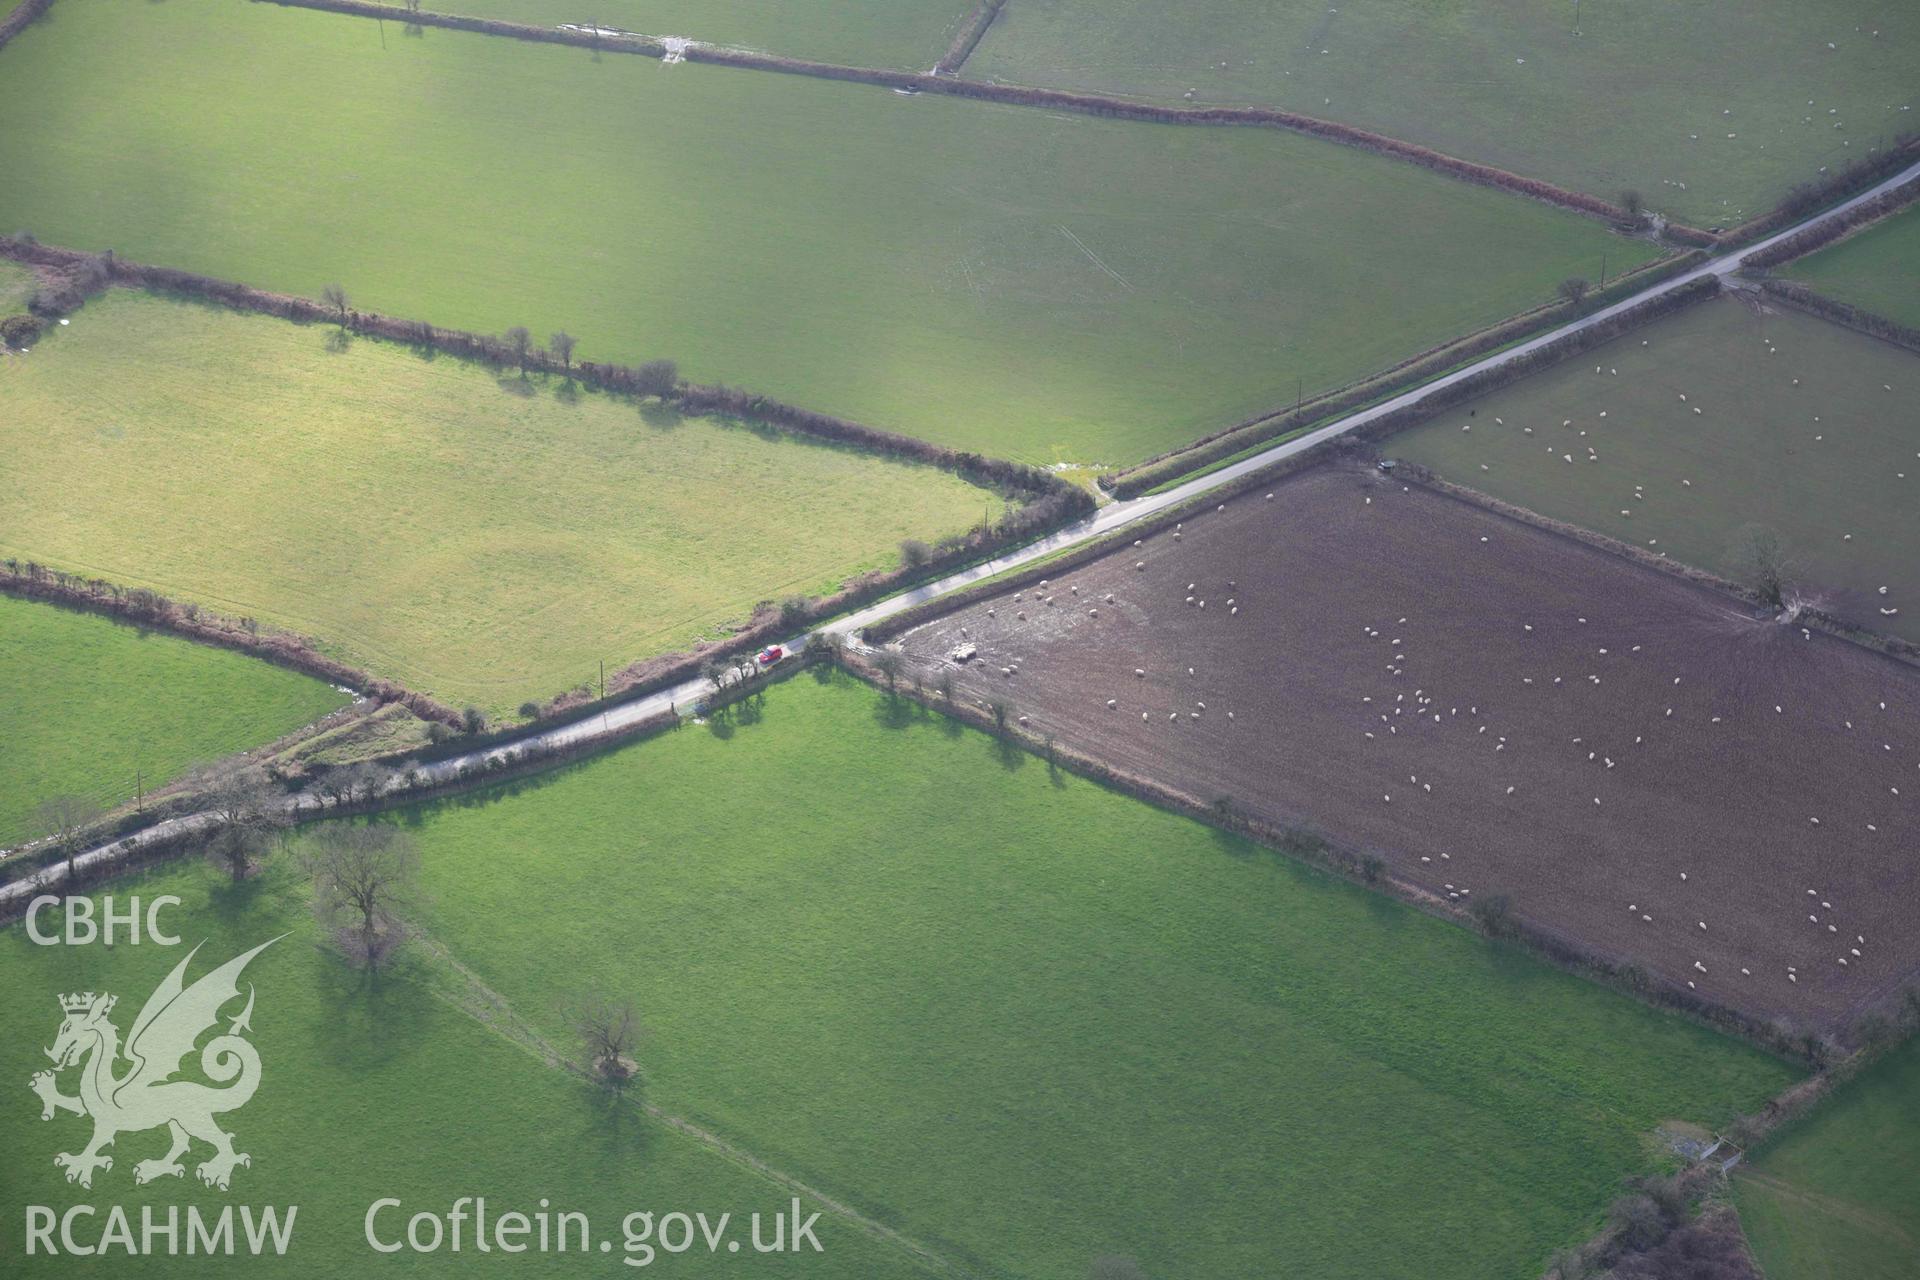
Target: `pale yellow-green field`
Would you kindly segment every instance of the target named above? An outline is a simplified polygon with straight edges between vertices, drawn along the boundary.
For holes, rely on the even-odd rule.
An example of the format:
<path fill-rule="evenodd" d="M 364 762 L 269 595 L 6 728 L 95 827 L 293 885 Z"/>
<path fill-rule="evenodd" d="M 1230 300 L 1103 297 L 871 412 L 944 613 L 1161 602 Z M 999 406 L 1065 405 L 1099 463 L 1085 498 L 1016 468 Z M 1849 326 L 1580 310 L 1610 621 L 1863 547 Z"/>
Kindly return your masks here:
<path fill-rule="evenodd" d="M 832 588 L 854 572 L 894 561 L 900 540 L 952 534 L 1001 509 L 1000 499 L 944 472 L 707 420 L 665 420 L 626 401 L 359 339 L 339 351 L 337 331 L 118 291 L 91 303 L 30 353 L 0 362 L 0 552 L 155 590 L 313 636 L 339 657 L 456 704 L 471 702 L 497 713 L 557 692 L 641 656 L 670 650 L 745 616 L 757 601 Z"/>

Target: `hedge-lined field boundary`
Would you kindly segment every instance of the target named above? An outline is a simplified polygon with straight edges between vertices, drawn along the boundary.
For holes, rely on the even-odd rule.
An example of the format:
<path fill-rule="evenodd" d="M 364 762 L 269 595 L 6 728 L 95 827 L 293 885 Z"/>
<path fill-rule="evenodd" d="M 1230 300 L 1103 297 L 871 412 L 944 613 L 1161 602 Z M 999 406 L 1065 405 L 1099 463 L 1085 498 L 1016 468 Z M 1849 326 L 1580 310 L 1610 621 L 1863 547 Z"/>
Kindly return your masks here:
<path fill-rule="evenodd" d="M 515 780 L 547 771 L 615 745 L 652 736 L 681 724 L 679 716 L 663 712 L 600 737 L 564 745 L 522 745 L 477 756 L 443 778 L 433 779 L 404 760 L 392 767 L 392 787 L 369 800 L 329 804 L 317 789 L 303 790 L 286 797 L 295 821 L 370 814 Z M 169 811 L 146 814 L 151 820 L 128 832 L 123 826 L 102 843 L 95 843 L 77 856 L 90 860 L 76 878 L 84 887 L 198 850 L 210 832 L 191 820 L 203 812 L 195 807 L 204 797 L 184 792 L 174 799 Z M 65 892 L 65 855 L 55 850 L 37 849 L 0 861 L 0 924 L 22 915 L 31 898 L 4 890 L 28 875 L 52 873 Z"/>
<path fill-rule="evenodd" d="M 977 729 L 1046 760 L 1048 764 L 1128 796 L 1254 842 L 1384 894 L 1429 914 L 1480 932 L 1487 932 L 1470 912 L 1394 874 L 1377 860 L 1308 826 L 1269 821 L 1202 799 L 1158 780 L 1113 765 L 1076 748 L 1030 733 L 1010 718 L 1003 726 L 986 705 L 977 705 L 896 679 L 890 685 L 885 673 L 868 658 L 849 649 L 838 656 L 839 664 L 862 680 Z M 1509 914 L 1498 933 L 1555 966 L 1742 1039 L 1770 1053 L 1818 1067 L 1822 1046 L 1809 1043 L 1808 1033 L 1753 1016 L 1684 988 L 1679 981 L 1654 977 L 1629 962 L 1614 958 Z"/>
<path fill-rule="evenodd" d="M 320 653 L 309 638 L 260 624 L 251 618 L 235 618 L 192 604 L 183 604 L 146 588 L 128 587 L 103 579 L 62 571 L 31 560 L 8 559 L 0 562 L 0 592 L 28 600 L 48 602 L 173 634 L 185 639 L 239 652 L 363 694 L 379 703 L 399 702 L 422 719 L 454 725 L 461 723 L 459 713 L 429 697 Z"/>
<path fill-rule="evenodd" d="M 324 780 L 284 794 L 285 813 L 295 822 L 371 814 L 542 774 L 616 746 L 650 738 L 685 723 L 679 712 L 665 710 L 623 726 L 561 743 L 526 737 L 495 746 L 474 745 L 449 765 L 405 752 L 375 760 L 385 770 L 377 784 L 354 796 L 328 790 Z M 180 790 L 163 809 L 115 818 L 88 830 L 88 847 L 76 854 L 81 885 L 97 883 L 158 861 L 197 850 L 210 832 L 209 815 L 198 807 L 205 795 Z M 67 855 L 51 848 L 35 848 L 0 860 L 0 924 L 20 915 L 30 900 L 15 887 L 25 876 L 52 874 L 52 885 L 65 883 Z M 754 697 L 821 660 L 822 650 L 814 650 L 751 679 L 736 681 L 707 698 L 707 715 L 725 715 L 732 704 Z"/>
<path fill-rule="evenodd" d="M 957 74 L 962 66 L 972 54 L 1005 4 L 1007 0 L 979 0 L 964 22 L 960 30 L 933 69 L 934 74 L 952 76 Z"/>
<path fill-rule="evenodd" d="M 1717 237 L 1716 246 L 1722 249 L 1736 249 L 1762 239 L 1814 213 L 1825 206 L 1837 203 L 1870 187 L 1920 158 L 1920 135 L 1908 133 L 1898 136 L 1888 150 L 1864 159 L 1819 181 L 1798 185 L 1773 209 Z M 1754 259 L 1749 259 L 1749 265 L 1760 265 Z"/>
<path fill-rule="evenodd" d="M 1167 124 L 1278 128 L 1396 158 L 1473 184 L 1491 187 L 1624 226 L 1635 221 L 1623 208 L 1609 201 L 1345 124 L 1267 107 L 1181 107 L 1138 102 L 1116 97 L 963 80 L 953 76 L 840 65 L 696 43 L 684 49 L 684 61 L 875 85 L 904 91 L 933 93 L 1103 117 Z M 659 42 L 644 36 L 552 28 L 409 9 L 365 0 L 261 0 L 268 3 L 525 40 L 665 58 L 667 51 Z M 1673 226 L 1669 234 L 1691 229 Z"/>
<path fill-rule="evenodd" d="M 683 52 L 686 61 L 863 83 L 1094 115 L 1159 123 L 1280 128 L 1390 156 L 1479 185 L 1490 186 L 1623 226 L 1640 222 L 1619 205 L 1596 196 L 1451 155 L 1368 130 L 1299 113 L 1264 107 L 1179 107 L 1108 96 L 963 80 L 951 75 L 911 73 L 825 63 L 696 43 Z M 1731 250 L 1755 242 L 1826 205 L 1856 193 L 1920 156 L 1920 135 L 1901 134 L 1887 150 L 1820 180 L 1798 184 L 1771 210 L 1728 231 L 1712 232 L 1673 221 L 1662 224 L 1662 235 L 1678 244 L 1709 250 Z M 364 0 L 266 0 L 273 3 L 529 40 L 666 57 L 664 46 L 646 36 L 565 30 L 445 14 L 432 14 Z"/>
<path fill-rule="evenodd" d="M 1400 462 L 1394 475 L 1440 494 L 1503 517 L 1607 553 L 1693 585 L 1719 592 L 1756 609 L 1773 608 L 1753 589 L 1705 569 L 1680 562 L 1585 527 L 1562 521 L 1442 478 L 1420 465 Z M 1794 615 L 1797 623 L 1909 666 L 1920 666 L 1920 644 L 1880 633 L 1845 620 L 1817 607 L 1802 605 Z"/>
<path fill-rule="evenodd" d="M 1623 226 L 1639 223 L 1622 207 L 1604 199 L 1342 123 L 1273 108 L 1247 107 L 1177 107 L 1106 96 L 964 80 L 942 70 L 971 33 L 971 42 L 952 69 L 958 69 L 1005 2 L 983 0 L 933 73 L 912 73 L 826 63 L 697 43 L 682 52 L 685 61 L 879 85 L 911 92 L 929 92 L 1099 116 L 1173 124 L 1275 127 L 1386 155 L 1478 185 L 1489 186 Z M 1820 207 L 1861 190 L 1920 155 L 1920 135 L 1902 134 L 1888 150 L 1817 182 L 1799 184 L 1772 210 L 1726 232 L 1715 233 L 1672 221 L 1661 224 L 1661 235 L 1675 243 L 1702 249 L 1734 249 L 1756 241 Z M 394 21 L 413 28 L 430 27 L 665 59 L 669 52 L 659 41 L 633 33 L 549 27 L 422 10 L 362 0 L 263 0 L 268 3 Z M 51 6 L 52 0 L 25 0 L 0 26 L 0 47 Z"/>
<path fill-rule="evenodd" d="M 0 19 L 0 48 L 4 48 L 14 37 L 51 8 L 53 0 L 22 0 L 4 19 Z"/>
<path fill-rule="evenodd" d="M 560 723 L 698 676 L 704 664 L 787 638 L 793 631 L 1030 540 L 1095 509 L 1087 491 L 1040 468 L 954 449 L 805 409 L 737 388 L 650 380 L 646 368 L 588 361 L 568 365 L 542 350 L 525 356 L 526 368 L 621 395 L 656 394 L 685 412 L 751 420 L 787 433 L 940 468 L 1021 503 L 995 522 L 940 540 L 917 562 L 859 575 L 828 596 L 762 602 L 732 637 L 685 651 L 642 658 L 608 675 L 604 699 L 580 685 L 541 702 L 536 724 Z M 320 303 L 197 274 L 37 243 L 25 237 L 0 237 L 0 255 L 56 272 L 58 280 L 35 296 L 35 313 L 51 317 L 78 308 L 92 294 L 113 285 L 151 290 L 306 324 L 335 324 L 362 336 L 434 349 L 501 368 L 521 361 L 501 338 L 349 309 L 343 314 Z M 70 599 L 84 607 L 126 611 L 155 625 L 192 625 L 180 634 L 269 654 L 303 670 L 407 704 L 425 719 L 457 724 L 461 717 L 433 699 L 325 658 L 305 639 L 224 618 L 155 595 L 76 578 Z"/>
<path fill-rule="evenodd" d="M 1369 878 L 1364 852 L 1340 847 L 1310 829 L 1225 815 L 1214 805 L 1158 781 L 1129 773 L 1081 752 L 1036 738 L 1011 722 L 1003 730 L 987 709 L 939 700 L 923 688 L 911 690 L 918 701 L 1020 745 L 1093 780 L 1212 825 L 1245 834 L 1260 842 L 1392 894 L 1434 914 L 1475 926 L 1471 913 L 1376 868 Z M 1658 1005 L 1670 1007 L 1773 1052 L 1821 1066 L 1832 1049 L 1814 1031 L 1785 1027 L 1701 996 L 1673 980 L 1655 978 L 1631 962 L 1524 919 L 1511 919 L 1502 932 L 1558 966 Z M 1342 457 L 1357 462 L 1364 456 L 1358 440 L 1336 439 L 1120 531 L 1068 554 L 908 610 L 867 630 L 866 643 L 878 646 L 939 617 L 989 598 L 1027 587 L 1044 578 L 1055 578 L 1216 505 Z M 1710 573 L 1440 479 L 1417 467 L 1402 463 L 1394 477 L 1505 519 L 1558 536 L 1753 607 L 1762 607 L 1756 593 Z M 1920 659 L 1920 647 L 1866 632 L 1816 610 L 1801 610 L 1803 624 L 1908 664 Z M 1858 1042 L 1867 1020 L 1897 1007 L 1908 984 L 1899 982 L 1864 997 L 1839 1020 L 1838 1033 Z M 864 679 L 884 685 L 886 676 L 868 660 L 849 652 L 846 664 Z"/>
<path fill-rule="evenodd" d="M 1920 199 L 1920 178 L 1916 178 L 1857 206 L 1841 217 L 1833 218 L 1788 237 L 1773 246 L 1746 259 L 1742 268 L 1750 270 L 1766 270 L 1782 265 L 1820 250 L 1902 210 Z M 1903 161 L 1912 157 L 1902 156 Z"/>
<path fill-rule="evenodd" d="M 47 317 L 77 310 L 86 297 L 113 283 L 214 302 L 236 310 L 266 314 L 303 324 L 337 324 L 354 334 L 433 349 L 498 368 L 523 367 L 528 371 L 572 378 L 589 387 L 617 394 L 656 395 L 690 413 L 714 413 L 755 420 L 783 430 L 951 471 L 983 487 L 1014 491 L 1027 498 L 1043 498 L 1077 488 L 1040 468 L 955 449 L 791 405 L 766 396 L 733 388 L 679 382 L 664 385 L 648 367 L 589 361 L 567 363 L 543 350 L 531 349 L 522 359 L 503 338 L 351 309 L 342 314 L 318 301 L 186 271 L 128 261 L 109 251 L 99 254 L 42 244 L 26 236 L 0 236 L 0 256 L 59 271 L 63 281 L 39 292 L 31 309 Z"/>
<path fill-rule="evenodd" d="M 1464 364 L 1535 335 L 1567 320 L 1572 310 L 1564 304 L 1550 304 L 1527 311 L 1468 336 L 1428 349 L 1370 377 L 1315 397 L 1294 408 L 1254 417 L 1099 479 L 1102 488 L 1117 498 L 1130 498 L 1272 440 L 1385 400 Z M 1588 295 L 1581 305 L 1595 310 L 1693 269 L 1709 258 L 1705 251 L 1693 250 L 1651 263 L 1618 277 Z"/>
<path fill-rule="evenodd" d="M 988 596 L 1015 589 L 1098 558 L 1135 539 L 1169 528 L 1196 510 L 1236 497 L 1310 466 L 1422 424 L 1436 414 L 1606 342 L 1638 326 L 1719 294 L 1720 277 L 1709 275 L 1644 302 L 1600 324 L 1567 335 L 1521 357 L 1434 391 L 1431 395 L 1233 481 L 1136 521 L 1061 555 L 969 586 L 946 596 L 908 608 L 871 626 L 866 634 L 882 641 Z"/>
<path fill-rule="evenodd" d="M 1776 279 L 1761 281 L 1761 289 L 1771 299 L 1815 317 L 1920 353 L 1920 328 L 1911 327 L 1852 304 L 1835 300 L 1801 283 Z"/>

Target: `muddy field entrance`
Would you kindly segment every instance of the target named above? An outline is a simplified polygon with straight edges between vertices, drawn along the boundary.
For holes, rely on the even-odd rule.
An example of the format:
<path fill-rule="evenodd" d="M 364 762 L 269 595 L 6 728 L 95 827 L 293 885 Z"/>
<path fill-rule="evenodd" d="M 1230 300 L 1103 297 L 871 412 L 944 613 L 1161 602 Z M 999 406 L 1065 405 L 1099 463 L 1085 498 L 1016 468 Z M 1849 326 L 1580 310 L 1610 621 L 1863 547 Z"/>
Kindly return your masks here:
<path fill-rule="evenodd" d="M 1527 919 L 1752 1013 L 1829 1028 L 1920 966 L 1920 676 L 1884 657 L 1744 611 L 1717 595 L 1469 505 L 1347 464 L 1306 472 L 1046 582 L 969 606 L 909 631 L 899 643 L 923 680 L 952 679 L 956 698 L 1005 701 L 1032 729 L 1209 802 L 1222 797 L 1267 820 L 1300 823 L 1383 857 L 1395 873 L 1459 903 L 1503 893 Z"/>

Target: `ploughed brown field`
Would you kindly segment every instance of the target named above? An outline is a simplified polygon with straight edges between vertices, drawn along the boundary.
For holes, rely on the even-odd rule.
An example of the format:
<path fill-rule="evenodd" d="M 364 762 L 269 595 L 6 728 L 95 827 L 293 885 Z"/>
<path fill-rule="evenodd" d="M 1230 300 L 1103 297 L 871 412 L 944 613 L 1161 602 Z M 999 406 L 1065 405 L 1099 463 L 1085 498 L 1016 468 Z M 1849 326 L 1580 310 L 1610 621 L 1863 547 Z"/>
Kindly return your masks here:
<path fill-rule="evenodd" d="M 1503 893 L 1527 920 L 1756 1014 L 1828 1028 L 1920 968 L 1920 674 L 1888 658 L 1748 611 L 1723 596 L 1446 496 L 1347 464 L 1315 468 L 1081 567 L 933 620 L 900 637 L 912 666 L 929 679 L 952 672 L 956 699 L 1005 699 L 1030 729 L 1208 802 L 1227 796 L 1245 813 L 1306 826 L 1384 859 L 1393 872 L 1459 904 Z M 979 648 L 964 665 L 950 656 L 964 642 Z"/>

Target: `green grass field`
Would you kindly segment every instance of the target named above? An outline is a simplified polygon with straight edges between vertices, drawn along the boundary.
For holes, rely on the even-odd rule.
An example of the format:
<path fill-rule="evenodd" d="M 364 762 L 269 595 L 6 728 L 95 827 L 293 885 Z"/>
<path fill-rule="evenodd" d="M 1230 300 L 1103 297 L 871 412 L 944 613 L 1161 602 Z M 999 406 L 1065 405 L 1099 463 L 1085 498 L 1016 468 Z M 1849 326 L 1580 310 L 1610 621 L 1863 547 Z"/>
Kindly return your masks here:
<path fill-rule="evenodd" d="M 1385 444 L 1386 451 L 1431 467 L 1447 478 L 1528 508 L 1722 574 L 1739 576 L 1743 531 L 1758 523 L 1778 533 L 1797 594 L 1863 624 L 1920 640 L 1920 527 L 1912 518 L 1920 489 L 1920 357 L 1798 312 L 1758 313 L 1742 301 L 1722 299 L 1695 306 L 1454 410 Z"/>
<path fill-rule="evenodd" d="M 972 6 L 971 0 L 834 0 L 830 3 L 772 4 L 759 0 L 431 0 L 426 9 L 540 25 L 598 25 L 645 34 L 690 37 L 706 43 L 739 47 L 829 63 L 922 71 L 929 70 L 945 51 Z"/>
<path fill-rule="evenodd" d="M 106 808 L 134 798 L 139 784 L 151 790 L 219 757 L 265 744 L 346 704 L 348 699 L 322 682 L 242 655 L 41 603 L 0 596 L 0 768 L 0 848 L 42 835 L 31 818 L 38 803 L 56 795 L 78 794 Z"/>
<path fill-rule="evenodd" d="M 1120 465 L 1368 372 L 1546 299 L 1563 276 L 1626 269 L 1653 251 L 1582 218 L 1346 148 L 1279 132 L 1149 126 L 763 73 L 695 66 L 432 29 L 415 38 L 364 19 L 224 0 L 112 5 L 115 40 L 100 40 L 80 10 L 60 10 L 0 53 L 0 116 L 36 122 L 0 135 L 0 224 L 62 242 L 311 295 L 337 280 L 362 307 L 478 330 L 572 331 L 584 358 L 677 358 L 688 377 L 747 386 L 797 403 L 1000 456 Z"/>
<path fill-rule="evenodd" d="M 1802 281 L 1830 297 L 1857 305 L 1910 327 L 1920 327 L 1920 291 L 1914 284 L 1920 277 L 1920 206 L 1910 208 L 1830 247 L 1790 265 L 1780 274 Z"/>
<path fill-rule="evenodd" d="M 523 1014 L 558 1035 L 558 1010 L 581 990 L 630 993 L 648 1024 L 652 1096 L 981 1273 L 1081 1280 L 1096 1254 L 1133 1255 L 1154 1276 L 1298 1275 L 1330 1280 L 1403 1274 L 1531 1280 L 1549 1249 L 1587 1234 L 1624 1173 L 1644 1167 L 1643 1136 L 1668 1117 L 1720 1124 L 1792 1079 L 1782 1063 L 1258 848 L 1063 774 L 948 721 L 898 708 L 851 680 L 800 674 L 733 721 L 642 744 L 513 789 L 403 816 L 424 850 L 433 930 Z"/>
<path fill-rule="evenodd" d="M 830 589 L 858 570 L 897 562 L 899 541 L 963 531 L 1002 500 L 944 471 L 709 421 L 659 421 L 624 400 L 422 355 L 403 346 L 357 340 L 340 352 L 335 331 L 118 290 L 91 303 L 26 357 L 0 366 L 0 449 L 8 454 L 0 551 L 155 589 L 312 636 L 345 660 L 451 702 L 507 712 L 643 656 L 672 649 L 748 613 L 756 601 Z"/>
<path fill-rule="evenodd" d="M 1911 1042 L 1879 1062 L 1750 1160 L 1735 1181 L 1736 1199 L 1748 1237 L 1768 1280 L 1910 1280 L 1920 1263 L 1920 1042 Z"/>
<path fill-rule="evenodd" d="M 1698 226 L 1731 225 L 1771 208 L 1792 185 L 1861 156 L 1915 126 L 1913 66 L 1920 61 L 1920 23 L 1877 0 L 1839 0 L 1814 6 L 1771 0 L 1732 11 L 1711 5 L 1517 0 L 1423 0 L 1393 5 L 1217 0 L 1171 5 L 1142 0 L 1024 0 L 1006 6 L 963 71 L 972 77 L 1181 102 L 1269 105 L 1351 124 L 1612 199 L 1624 188 L 1639 189 L 1651 207 Z"/>
<path fill-rule="evenodd" d="M 291 1246 L 284 1257 L 186 1257 L 110 1255 L 91 1264 L 151 1276 L 313 1277 L 470 1275 L 477 1269 L 546 1276 L 729 1275 L 897 1280 L 924 1273 L 900 1251 L 829 1215 L 815 1229 L 824 1251 L 794 1256 L 741 1253 L 657 1255 L 645 1271 L 622 1267 L 622 1220 L 632 1211 L 733 1213 L 732 1238 L 750 1242 L 748 1214 L 786 1208 L 792 1193 L 675 1129 L 623 1107 L 611 1110 L 598 1094 L 489 1027 L 454 968 L 420 947 L 371 983 L 323 951 L 305 904 L 305 887 L 285 859 L 238 890 L 197 862 L 114 884 L 116 896 L 177 894 L 184 902 L 161 917 L 183 946 L 35 947 L 17 923 L 0 932 L 0 1017 L 11 1030 L 0 1050 L 7 1099 L 1 1108 L 0 1267 L 8 1276 L 69 1277 L 86 1265 L 61 1257 L 22 1258 L 24 1206 L 94 1205 L 90 1229 L 96 1239 L 110 1205 L 124 1205 L 138 1237 L 141 1207 L 197 1206 L 204 1215 L 230 1205 L 297 1207 Z M 219 1116 L 252 1163 L 236 1170 L 228 1194 L 200 1186 L 192 1170 L 210 1149 L 196 1145 L 183 1177 L 136 1186 L 132 1166 L 167 1149 L 164 1129 L 122 1133 L 109 1151 L 115 1162 L 86 1190 L 66 1184 L 51 1157 L 86 1143 L 88 1122 L 65 1112 L 45 1124 L 27 1083 L 56 1037 L 62 993 L 105 990 L 119 997 L 112 1019 L 124 1036 L 148 994 L 193 945 L 203 943 L 187 981 L 284 932 L 244 973 L 256 994 L 250 1038 L 261 1056 L 261 1087 L 245 1107 Z M 365 1242 L 362 1221 L 373 1201 L 392 1196 L 404 1203 L 376 1220 L 383 1242 L 400 1237 L 412 1212 L 445 1213 L 457 1197 L 484 1194 L 491 1213 L 574 1210 L 588 1214 L 593 1241 L 612 1240 L 613 1253 L 476 1254 L 469 1219 L 462 1253 L 377 1255 Z M 63 1093 L 77 1090 L 72 1071 L 59 1079 Z M 90 1243 L 88 1218 L 76 1233 Z"/>

